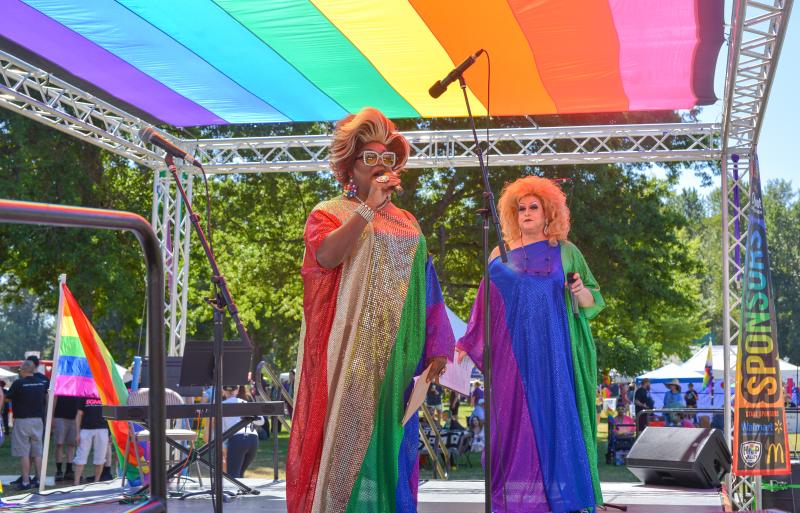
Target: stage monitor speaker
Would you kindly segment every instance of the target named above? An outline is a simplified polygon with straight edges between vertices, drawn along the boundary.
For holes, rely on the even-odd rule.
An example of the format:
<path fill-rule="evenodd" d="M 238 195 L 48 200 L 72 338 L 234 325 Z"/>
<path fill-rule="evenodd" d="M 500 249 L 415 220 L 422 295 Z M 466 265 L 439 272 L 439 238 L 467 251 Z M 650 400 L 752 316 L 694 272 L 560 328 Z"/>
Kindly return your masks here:
<path fill-rule="evenodd" d="M 721 431 L 717 429 L 706 428 L 656 427 L 647 427 L 638 437 L 627 457 L 626 463 L 629 470 L 645 484 L 706 488 L 718 487 L 725 474 L 731 470 L 732 459 Z"/>

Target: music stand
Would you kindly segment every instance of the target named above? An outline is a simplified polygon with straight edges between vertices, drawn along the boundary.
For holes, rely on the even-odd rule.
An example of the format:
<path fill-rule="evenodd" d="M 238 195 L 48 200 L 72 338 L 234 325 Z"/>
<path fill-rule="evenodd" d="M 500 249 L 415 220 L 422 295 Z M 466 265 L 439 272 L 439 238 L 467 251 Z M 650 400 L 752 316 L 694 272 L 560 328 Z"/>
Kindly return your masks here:
<path fill-rule="evenodd" d="M 203 391 L 203 386 L 193 386 L 189 387 L 180 385 L 180 378 L 181 374 L 183 357 L 179 356 L 166 356 L 165 379 L 165 387 L 173 390 L 183 397 L 196 397 L 202 395 Z M 139 386 L 141 388 L 149 387 L 148 375 L 149 359 L 147 356 L 142 359 L 142 369 Z"/>
<path fill-rule="evenodd" d="M 179 383 L 180 387 L 212 386 L 214 361 L 213 354 L 213 341 L 186 340 L 180 373 Z M 239 340 L 224 341 L 223 347 L 224 355 L 222 370 L 222 380 L 223 386 L 234 386 L 248 384 L 248 376 L 252 355 L 252 348 Z"/>

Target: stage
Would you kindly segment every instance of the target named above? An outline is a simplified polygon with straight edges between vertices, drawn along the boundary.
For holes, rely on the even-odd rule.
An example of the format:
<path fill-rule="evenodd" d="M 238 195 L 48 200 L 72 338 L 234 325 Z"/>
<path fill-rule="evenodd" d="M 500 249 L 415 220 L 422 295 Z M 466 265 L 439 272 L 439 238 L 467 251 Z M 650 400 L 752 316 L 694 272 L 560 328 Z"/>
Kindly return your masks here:
<path fill-rule="evenodd" d="M 628 506 L 628 513 L 718 513 L 723 511 L 721 494 L 716 490 L 702 490 L 672 487 L 646 486 L 636 483 L 602 483 L 605 500 L 609 503 Z M 118 504 L 121 497 L 120 480 L 102 483 L 58 489 L 45 496 L 26 494 L 2 498 L 6 504 L 15 503 L 25 507 L 26 511 L 39 511 L 63 509 L 67 507 L 72 511 L 113 513 L 122 512 L 134 507 L 130 504 Z M 418 512 L 423 513 L 483 513 L 484 490 L 482 481 L 427 481 L 420 484 Z M 286 513 L 285 496 L 285 483 L 259 479 L 243 479 L 244 483 L 260 492 L 257 496 L 251 495 L 234 497 L 225 503 L 224 511 L 230 513 Z M 175 497 L 168 501 L 169 512 L 190 513 L 212 513 L 211 502 L 208 495 L 181 500 Z M 192 491 L 195 485 L 189 484 L 184 491 Z M 226 490 L 236 490 L 227 485 Z M 208 487 L 208 480 L 203 481 Z"/>

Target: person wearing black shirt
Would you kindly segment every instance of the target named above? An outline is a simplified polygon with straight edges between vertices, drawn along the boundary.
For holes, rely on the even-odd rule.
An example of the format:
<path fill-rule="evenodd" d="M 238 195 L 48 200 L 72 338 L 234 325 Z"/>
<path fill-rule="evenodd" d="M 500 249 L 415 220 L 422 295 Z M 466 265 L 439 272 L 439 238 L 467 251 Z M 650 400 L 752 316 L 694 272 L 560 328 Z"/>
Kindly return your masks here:
<path fill-rule="evenodd" d="M 40 361 L 38 357 L 34 355 L 29 355 L 26 359 L 30 361 L 34 364 L 35 368 L 33 373 L 33 377 L 42 380 L 46 385 L 46 389 L 49 390 L 49 385 L 50 383 L 48 378 L 42 373 L 38 371 L 39 365 L 40 365 Z"/>
<path fill-rule="evenodd" d="M 636 391 L 634 395 L 634 400 L 638 431 L 640 432 L 644 430 L 648 423 L 647 415 L 639 415 L 639 412 L 646 409 L 652 409 L 654 405 L 654 402 L 650 394 L 650 383 L 649 379 L 643 379 L 640 387 Z"/>
<path fill-rule="evenodd" d="M 684 397 L 687 408 L 697 408 L 698 395 L 694 388 L 693 382 L 688 384 L 688 389 Z"/>
<path fill-rule="evenodd" d="M 427 405 L 434 410 L 433 414 L 437 425 L 441 423 L 443 410 L 443 406 L 442 399 L 443 391 L 442 387 L 435 383 L 432 383 L 427 393 L 426 400 Z"/>
<path fill-rule="evenodd" d="M 37 482 L 39 478 L 42 454 L 42 444 L 43 426 L 42 419 L 44 415 L 47 390 L 45 383 L 38 378 L 33 376 L 35 369 L 34 362 L 27 360 L 22 363 L 19 372 L 20 378 L 11 385 L 7 396 L 11 400 L 14 417 L 14 424 L 11 447 L 12 457 L 20 457 L 22 474 L 18 489 L 23 490 L 29 489 L 36 484 L 30 482 L 31 458 L 34 462 L 33 468 Z"/>
<path fill-rule="evenodd" d="M 7 382 L 0 380 L 0 387 L 2 387 L 2 393 L 3 397 L 2 402 L 2 419 L 3 433 L 6 437 L 10 434 L 9 423 L 9 404 L 7 400 L 8 389 L 6 388 Z"/>
<path fill-rule="evenodd" d="M 95 482 L 99 481 L 102 473 L 108 447 L 109 438 L 107 421 L 102 417 L 102 403 L 100 399 L 94 398 L 83 398 L 78 402 L 75 420 L 76 429 L 80 430 L 75 443 L 78 447 L 74 460 L 75 468 L 74 484 L 79 485 L 84 467 L 87 463 L 90 450 L 93 454 L 94 474 Z"/>
<path fill-rule="evenodd" d="M 75 419 L 80 398 L 67 396 L 56 396 L 53 417 L 53 436 L 55 440 L 56 481 L 74 481 L 73 462 L 78 434 Z M 64 452 L 66 452 L 66 473 L 62 467 L 64 460 Z"/>

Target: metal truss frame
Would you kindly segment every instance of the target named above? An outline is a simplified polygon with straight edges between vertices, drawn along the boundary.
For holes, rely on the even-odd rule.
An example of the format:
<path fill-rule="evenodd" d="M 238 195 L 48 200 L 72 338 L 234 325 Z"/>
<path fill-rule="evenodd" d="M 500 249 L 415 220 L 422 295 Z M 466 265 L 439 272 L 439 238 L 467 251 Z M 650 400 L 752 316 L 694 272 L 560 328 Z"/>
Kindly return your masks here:
<path fill-rule="evenodd" d="M 698 123 L 687 124 L 673 123 L 669 124 L 649 124 L 537 128 L 533 127 L 493 129 L 489 131 L 488 147 L 483 151 L 490 154 L 489 166 L 549 165 L 718 160 L 721 154 L 718 141 L 719 125 Z M 208 173 L 259 173 L 263 172 L 322 171 L 329 169 L 327 158 L 331 135 L 298 136 L 187 140 L 183 142 L 203 164 Z M 475 167 L 477 160 L 472 132 L 468 130 L 418 131 L 404 133 L 412 148 L 406 168 Z"/>
<path fill-rule="evenodd" d="M 159 155 L 145 147 L 139 140 L 137 134 L 139 128 L 144 125 L 143 121 L 64 81 L 26 62 L 0 50 L 0 102 L 1 106 L 72 136 L 95 145 L 148 167 L 157 167 L 161 161 Z"/>
<path fill-rule="evenodd" d="M 759 134 L 794 0 L 768 0 L 762 1 L 736 0 L 733 5 L 726 77 L 722 132 L 722 202 L 721 206 L 723 258 L 723 312 L 726 320 L 723 324 L 725 383 L 725 404 L 730 405 L 730 346 L 737 343 L 740 334 L 741 280 L 744 268 L 746 230 L 740 228 L 745 226 L 749 207 L 746 193 L 750 163 L 755 154 Z M 761 480 L 734 475 L 728 482 L 729 495 L 738 511 L 762 510 Z M 731 409 L 725 408 L 725 431 L 729 446 L 731 446 Z"/>
<path fill-rule="evenodd" d="M 165 323 L 167 330 L 167 356 L 182 356 L 186 337 L 190 239 L 192 226 L 182 199 L 169 172 L 165 170 L 155 171 L 152 214 L 152 225 L 159 236 L 161 250 L 164 261 L 166 293 L 165 298 Z M 191 175 L 183 173 L 181 177 L 182 183 L 190 202 L 192 199 L 193 181 Z"/>

